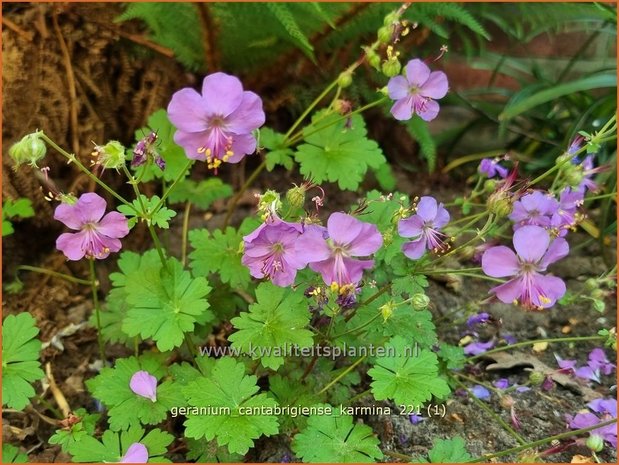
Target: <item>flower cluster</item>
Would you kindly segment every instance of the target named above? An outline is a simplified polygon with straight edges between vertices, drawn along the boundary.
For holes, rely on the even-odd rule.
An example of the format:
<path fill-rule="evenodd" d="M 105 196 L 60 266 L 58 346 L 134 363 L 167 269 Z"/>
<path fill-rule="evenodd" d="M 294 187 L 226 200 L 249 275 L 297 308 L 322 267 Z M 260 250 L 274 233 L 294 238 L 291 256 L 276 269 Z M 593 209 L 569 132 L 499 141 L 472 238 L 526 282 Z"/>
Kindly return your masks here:
<path fill-rule="evenodd" d="M 590 411 L 581 412 L 572 417 L 568 415 L 567 418 L 568 426 L 572 429 L 581 429 L 591 427 L 617 417 L 617 399 L 600 399 L 591 400 L 587 405 Z M 587 444 L 594 443 L 597 438 L 600 442 L 604 441 L 617 448 L 617 427 L 615 423 L 592 430 L 590 433 L 590 439 L 594 438 L 594 441 L 587 441 Z M 601 450 L 600 446 L 597 451 Z"/>
<path fill-rule="evenodd" d="M 177 129 L 174 139 L 177 144 L 183 147 L 188 158 L 207 162 L 208 167 L 216 170 L 223 162 L 238 163 L 247 155 L 255 152 L 257 142 L 252 132 L 264 124 L 265 116 L 262 106 L 262 101 L 258 95 L 249 91 L 244 91 L 242 84 L 238 78 L 219 72 L 204 77 L 201 94 L 190 88 L 184 88 L 173 95 L 167 110 L 170 121 Z"/>
<path fill-rule="evenodd" d="M 413 240 L 403 245 L 402 250 L 407 257 L 413 259 L 418 259 L 422 257 L 428 249 L 436 253 L 444 252 L 448 247 L 447 236 L 440 231 L 450 221 L 450 216 L 448 212 L 444 207 L 442 203 L 438 203 L 433 197 L 423 196 L 418 202 L 415 214 L 408 218 L 401 220 L 398 225 L 398 232 L 402 237 L 413 238 Z"/>
<path fill-rule="evenodd" d="M 597 382 L 597 383 L 601 383 L 601 375 L 610 375 L 616 369 L 616 365 L 609 361 L 603 349 L 599 348 L 595 348 L 589 353 L 587 363 L 581 367 L 577 367 L 577 360 L 572 360 L 562 359 L 555 355 L 558 365 L 562 372 L 573 375 L 579 378 Z"/>

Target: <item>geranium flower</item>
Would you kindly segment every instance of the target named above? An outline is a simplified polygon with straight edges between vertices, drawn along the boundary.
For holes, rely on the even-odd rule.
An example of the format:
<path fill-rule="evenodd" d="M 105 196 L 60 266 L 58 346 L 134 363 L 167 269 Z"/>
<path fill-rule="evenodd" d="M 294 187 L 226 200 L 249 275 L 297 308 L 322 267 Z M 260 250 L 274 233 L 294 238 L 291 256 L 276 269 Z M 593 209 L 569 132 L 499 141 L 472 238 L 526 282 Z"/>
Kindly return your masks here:
<path fill-rule="evenodd" d="M 539 226 L 524 226 L 514 232 L 513 243 L 516 253 L 506 246 L 498 246 L 487 249 L 482 258 L 482 269 L 486 275 L 497 278 L 513 276 L 509 281 L 490 290 L 504 303 L 518 303 L 526 308 L 539 309 L 550 307 L 566 293 L 565 283 L 558 277 L 543 275 L 549 265 L 569 254 L 569 246 L 563 238 L 557 238 L 551 244 L 548 232 Z"/>
<path fill-rule="evenodd" d="M 465 355 L 478 355 L 483 353 L 490 349 L 491 349 L 495 346 L 495 342 L 492 340 L 485 342 L 474 342 L 467 344 L 469 345 L 464 346 L 463 350 Z"/>
<path fill-rule="evenodd" d="M 470 390 L 473 395 L 477 398 L 481 400 L 489 400 L 491 396 L 489 390 L 483 386 L 481 385 L 474 385 Z"/>
<path fill-rule="evenodd" d="M 297 258 L 309 264 L 311 269 L 321 274 L 325 283 L 329 285 L 335 283 L 339 286 L 358 283 L 362 279 L 363 270 L 373 267 L 375 260 L 360 260 L 352 257 L 366 257 L 372 255 L 381 247 L 383 242 L 382 237 L 375 225 L 363 222 L 347 214 L 336 212 L 329 217 L 326 229 L 319 227 L 308 228 L 298 239 L 295 246 Z"/>
<path fill-rule="evenodd" d="M 484 324 L 488 322 L 489 322 L 491 317 L 489 313 L 485 312 L 481 312 L 471 316 L 467 319 L 466 325 L 470 328 L 479 324 Z"/>
<path fill-rule="evenodd" d="M 157 401 L 156 391 L 157 387 L 157 378 L 146 371 L 141 370 L 134 373 L 130 380 L 130 389 L 136 394 L 151 400 L 153 402 Z"/>
<path fill-rule="evenodd" d="M 149 458 L 149 454 L 147 448 L 142 444 L 138 442 L 132 444 L 128 449 L 126 454 L 122 457 L 120 463 L 147 463 Z"/>
<path fill-rule="evenodd" d="M 551 216 L 558 211 L 559 203 L 550 195 L 539 191 L 535 191 L 522 197 L 514 203 L 512 213 L 508 216 L 514 223 L 514 230 L 525 225 L 535 225 L 547 228 L 551 225 Z"/>
<path fill-rule="evenodd" d="M 305 267 L 306 263 L 298 259 L 295 250 L 295 243 L 303 231 L 301 224 L 285 222 L 277 217 L 269 217 L 265 222 L 250 234 L 244 237 L 244 253 L 242 259 L 242 263 L 249 268 L 251 275 L 256 278 L 268 278 L 275 284 L 282 287 L 292 286 L 296 277 L 297 271 Z"/>
<path fill-rule="evenodd" d="M 603 349 L 599 348 L 595 348 L 589 353 L 588 360 L 588 364 L 591 368 L 595 369 L 599 369 L 604 375 L 610 375 L 616 369 L 616 365 L 610 362 L 607 358 L 605 353 Z"/>
<path fill-rule="evenodd" d="M 264 124 L 265 116 L 260 98 L 256 93 L 244 91 L 239 78 L 220 72 L 208 75 L 204 78 L 201 95 L 192 88 L 184 88 L 174 94 L 167 109 L 169 118 L 177 130 L 174 136 L 175 142 L 184 148 L 188 158 L 207 162 L 209 168 L 217 169 L 223 162 L 238 163 L 245 155 L 253 153 L 256 149 L 256 140 L 252 132 Z"/>
<path fill-rule="evenodd" d="M 577 222 L 577 212 L 579 207 L 583 205 L 584 201 L 584 191 L 573 190 L 568 187 L 563 190 L 560 194 L 558 207 L 551 217 L 551 227 L 557 231 L 560 237 L 564 237 L 569 229 L 575 226 Z"/>
<path fill-rule="evenodd" d="M 486 159 L 481 160 L 478 170 L 481 173 L 485 174 L 488 178 L 492 178 L 498 175 L 501 178 L 505 178 L 509 173 L 508 169 L 500 165 L 498 159 Z"/>
<path fill-rule="evenodd" d="M 391 78 L 387 85 L 389 97 L 396 101 L 390 110 L 396 120 L 409 120 L 413 114 L 418 114 L 424 121 L 431 121 L 438 115 L 440 107 L 434 99 L 439 99 L 445 96 L 448 90 L 448 82 L 445 73 L 438 71 L 431 72 L 429 67 L 420 59 L 413 59 L 406 64 L 405 71 L 405 76 L 400 75 Z"/>
<path fill-rule="evenodd" d="M 59 236 L 56 242 L 56 247 L 70 260 L 76 261 L 84 257 L 102 259 L 108 257 L 111 252 L 117 252 L 121 249 L 122 245 L 119 239 L 127 235 L 129 231 L 127 218 L 119 212 L 112 211 L 104 216 L 107 205 L 105 200 L 95 193 L 85 193 L 74 203 L 62 203 L 55 209 L 54 218 L 62 222 L 69 228 L 79 232 L 73 233 L 64 233 Z"/>
<path fill-rule="evenodd" d="M 567 415 L 568 426 L 572 429 L 580 429 L 590 427 L 617 417 L 617 403 L 616 399 L 596 399 L 587 404 L 590 410 L 597 413 L 597 415 L 590 412 L 582 413 L 578 413 L 573 417 Z M 617 427 L 615 423 L 592 430 L 588 433 L 592 436 L 598 436 L 616 448 L 617 446 Z"/>
<path fill-rule="evenodd" d="M 449 222 L 450 216 L 447 210 L 432 197 L 424 196 L 419 200 L 415 214 L 408 218 L 401 220 L 398 224 L 398 231 L 400 236 L 410 238 L 411 236 L 415 240 L 405 243 L 402 247 L 403 253 L 409 258 L 414 259 L 418 259 L 422 257 L 426 250 L 431 250 L 436 253 L 446 250 L 446 235 L 439 231 Z"/>

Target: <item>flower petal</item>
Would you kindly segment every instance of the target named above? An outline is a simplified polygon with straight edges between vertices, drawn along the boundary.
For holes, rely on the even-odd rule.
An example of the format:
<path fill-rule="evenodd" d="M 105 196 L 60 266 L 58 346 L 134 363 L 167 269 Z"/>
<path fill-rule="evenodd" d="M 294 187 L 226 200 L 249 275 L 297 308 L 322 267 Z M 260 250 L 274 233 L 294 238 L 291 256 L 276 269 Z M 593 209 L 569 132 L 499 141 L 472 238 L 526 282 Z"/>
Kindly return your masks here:
<path fill-rule="evenodd" d="M 566 286 L 563 280 L 554 276 L 547 276 L 536 273 L 532 277 L 534 291 L 531 297 L 533 303 L 537 306 L 544 308 L 548 308 L 554 305 L 566 292 Z"/>
<path fill-rule="evenodd" d="M 522 293 L 523 288 L 523 284 L 522 279 L 518 278 L 510 280 L 503 284 L 495 287 L 490 290 L 490 292 L 495 294 L 499 300 L 503 302 L 508 304 L 512 303 L 520 297 Z"/>
<path fill-rule="evenodd" d="M 426 250 L 426 246 L 427 242 L 425 236 L 422 236 L 420 239 L 413 241 L 408 242 L 402 245 L 402 250 L 405 256 L 411 259 L 416 260 L 422 257 Z"/>
<path fill-rule="evenodd" d="M 412 98 L 413 97 L 410 96 L 397 100 L 392 107 L 390 111 L 393 116 L 396 120 L 403 121 L 411 119 L 412 115 Z"/>
<path fill-rule="evenodd" d="M 331 251 L 323 235 L 322 231 L 316 228 L 312 228 L 305 231 L 298 239 L 295 245 L 295 254 L 300 261 L 307 263 L 319 262 L 328 259 L 331 255 Z"/>
<path fill-rule="evenodd" d="M 69 260 L 76 261 L 81 259 L 85 256 L 85 252 L 82 246 L 83 237 L 86 233 L 82 231 L 75 233 L 64 233 L 59 236 L 56 242 L 56 248 L 62 252 Z"/>
<path fill-rule="evenodd" d="M 427 80 L 423 85 L 420 92 L 421 95 L 435 99 L 439 99 L 445 96 L 448 90 L 448 82 L 447 77 L 445 73 L 441 71 L 432 72 Z"/>
<path fill-rule="evenodd" d="M 147 448 L 143 444 L 139 443 L 133 443 L 128 449 L 125 455 L 121 459 L 120 463 L 147 463 L 149 458 L 149 454 Z"/>
<path fill-rule="evenodd" d="M 509 247 L 503 246 L 496 246 L 490 248 L 485 251 L 482 257 L 482 269 L 486 275 L 496 278 L 510 276 L 515 276 L 519 270 L 519 263 L 516 255 Z"/>
<path fill-rule="evenodd" d="M 244 134 L 248 134 L 263 125 L 265 121 L 265 115 L 261 98 L 253 92 L 245 91 L 243 93 L 242 100 L 239 106 L 226 118 L 225 123 L 226 130 L 239 135 Z"/>
<path fill-rule="evenodd" d="M 327 225 L 329 236 L 335 243 L 346 247 L 349 254 L 353 256 L 366 256 L 372 254 L 382 246 L 382 237 L 375 225 L 365 223 L 350 215 L 340 212 L 336 212 L 330 215 Z"/>
<path fill-rule="evenodd" d="M 412 86 L 418 87 L 422 87 L 427 80 L 430 76 L 430 69 L 422 60 L 418 59 L 413 59 L 408 62 L 405 68 L 405 73 L 408 83 Z"/>
<path fill-rule="evenodd" d="M 424 104 L 421 109 L 418 110 L 418 115 L 425 121 L 429 122 L 436 118 L 439 112 L 440 108 L 439 104 L 435 101 L 429 99 L 424 102 Z"/>
<path fill-rule="evenodd" d="M 565 257 L 569 254 L 569 246 L 566 240 L 562 238 L 556 238 L 549 246 L 540 263 L 540 270 L 543 271 L 551 264 Z"/>
<path fill-rule="evenodd" d="M 128 221 L 126 217 L 120 213 L 113 210 L 103 217 L 96 228 L 97 232 L 111 238 L 121 238 L 126 236 L 129 232 Z"/>
<path fill-rule="evenodd" d="M 168 106 L 167 111 L 170 122 L 179 130 L 189 132 L 200 132 L 207 129 L 207 121 L 208 113 L 202 97 L 198 92 L 191 88 L 185 88 L 174 93 Z"/>
<path fill-rule="evenodd" d="M 185 151 L 185 155 L 190 159 L 202 161 L 206 160 L 205 152 L 198 152 L 199 148 L 203 147 L 206 142 L 208 137 L 206 132 L 186 132 L 178 130 L 175 133 L 173 138 L 176 144 L 182 147 Z"/>
<path fill-rule="evenodd" d="M 214 114 L 226 117 L 236 110 L 242 102 L 243 96 L 243 90 L 242 83 L 237 77 L 220 72 L 208 75 L 204 79 L 202 89 L 202 96 L 209 114 Z"/>
<path fill-rule="evenodd" d="M 146 371 L 142 370 L 134 373 L 131 378 L 129 385 L 131 390 L 136 394 L 151 400 L 152 402 L 156 402 L 157 398 L 156 394 L 157 388 L 157 378 Z"/>
<path fill-rule="evenodd" d="M 387 88 L 389 97 L 394 100 L 399 100 L 404 98 L 408 96 L 410 88 L 410 86 L 407 80 L 404 76 L 400 75 L 391 78 L 388 83 Z"/>
<path fill-rule="evenodd" d="M 548 232 L 544 229 L 538 226 L 528 225 L 520 228 L 515 231 L 513 237 L 513 242 L 515 250 L 520 257 L 527 262 L 534 263 L 538 262 L 544 255 L 548 248 L 550 240 Z"/>
<path fill-rule="evenodd" d="M 81 217 L 83 224 L 88 223 L 97 223 L 103 216 L 107 206 L 105 199 L 95 193 L 86 193 L 81 195 L 74 206 L 76 210 L 75 210 Z"/>
<path fill-rule="evenodd" d="M 400 220 L 398 224 L 398 232 L 400 236 L 408 238 L 413 237 L 417 237 L 421 236 L 423 231 L 424 221 L 422 217 L 416 214 L 408 218 Z"/>
<path fill-rule="evenodd" d="M 437 200 L 432 197 L 428 196 L 423 196 L 419 201 L 417 206 L 416 213 L 418 215 L 426 222 L 430 222 L 434 221 L 437 215 L 438 209 L 438 205 Z"/>
<path fill-rule="evenodd" d="M 242 135 L 237 135 L 233 136 L 233 140 L 231 150 L 234 154 L 228 159 L 228 163 L 237 163 L 241 161 L 245 156 L 251 154 L 255 152 L 257 143 L 255 137 L 251 134 L 246 134 Z"/>
<path fill-rule="evenodd" d="M 54 219 L 60 221 L 68 227 L 74 230 L 79 230 L 83 225 L 82 218 L 77 211 L 74 205 L 69 204 L 65 203 L 60 203 L 56 208 L 54 214 Z"/>
<path fill-rule="evenodd" d="M 449 222 L 450 218 L 449 212 L 444 207 L 442 203 L 441 202 L 438 206 L 437 210 L 437 214 L 434 220 L 433 225 L 435 228 L 441 228 L 443 227 Z"/>

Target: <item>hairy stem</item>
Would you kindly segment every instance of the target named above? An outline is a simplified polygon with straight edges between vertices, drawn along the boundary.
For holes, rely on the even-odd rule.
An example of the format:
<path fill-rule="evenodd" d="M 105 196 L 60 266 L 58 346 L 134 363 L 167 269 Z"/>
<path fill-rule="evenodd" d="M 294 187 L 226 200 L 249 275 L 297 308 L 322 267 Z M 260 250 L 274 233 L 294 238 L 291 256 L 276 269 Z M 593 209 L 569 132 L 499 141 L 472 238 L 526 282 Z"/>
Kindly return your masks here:
<path fill-rule="evenodd" d="M 77 284 L 90 285 L 92 281 L 74 277 L 69 275 L 50 270 L 43 268 L 25 265 L 17 266 L 17 272 L 22 270 L 26 271 L 30 271 L 47 275 L 63 279 Z"/>
<path fill-rule="evenodd" d="M 97 328 L 97 334 L 99 350 L 101 360 L 105 363 L 106 359 L 105 354 L 105 347 L 103 339 L 99 305 L 98 296 L 98 283 L 96 277 L 94 258 L 90 258 L 92 259 L 88 259 L 89 263 L 90 273 L 90 283 L 91 287 L 93 304 L 95 312 Z"/>

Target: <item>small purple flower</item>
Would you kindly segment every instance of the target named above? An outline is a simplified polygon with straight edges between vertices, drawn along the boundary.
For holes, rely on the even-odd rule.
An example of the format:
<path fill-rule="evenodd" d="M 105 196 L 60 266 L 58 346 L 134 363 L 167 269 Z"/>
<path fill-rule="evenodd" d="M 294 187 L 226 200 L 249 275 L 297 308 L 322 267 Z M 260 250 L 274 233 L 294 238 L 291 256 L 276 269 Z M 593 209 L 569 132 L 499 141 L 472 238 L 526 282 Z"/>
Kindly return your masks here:
<path fill-rule="evenodd" d="M 477 355 L 481 354 L 494 347 L 495 342 L 492 340 L 485 342 L 474 342 L 467 345 L 463 348 L 464 354 L 469 355 Z"/>
<path fill-rule="evenodd" d="M 372 255 L 382 246 L 383 240 L 376 226 L 368 223 L 363 222 L 350 215 L 337 212 L 328 217 L 327 228 L 317 227 L 308 228 L 297 240 L 295 248 L 297 257 L 305 263 L 309 263 L 311 269 L 321 274 L 325 283 L 329 285 L 335 283 L 339 286 L 358 283 L 362 279 L 363 270 L 372 268 L 375 260 L 360 260 L 352 257 L 364 257 Z"/>
<path fill-rule="evenodd" d="M 415 214 L 408 218 L 401 220 L 398 224 L 398 231 L 400 236 L 408 238 L 415 238 L 411 241 L 406 243 L 402 246 L 403 253 L 409 258 L 415 260 L 420 258 L 424 255 L 426 250 L 430 250 L 436 253 L 444 251 L 447 248 L 445 240 L 447 236 L 439 231 L 450 221 L 450 216 L 447 210 L 444 208 L 442 203 L 438 203 L 433 197 L 425 196 L 419 200 Z"/>
<path fill-rule="evenodd" d="M 557 230 L 561 238 L 567 233 L 567 230 L 575 226 L 577 222 L 577 209 L 582 206 L 584 202 L 584 191 L 573 190 L 568 187 L 563 190 L 560 195 L 559 204 L 557 209 L 551 218 L 551 227 Z"/>
<path fill-rule="evenodd" d="M 500 160 L 498 159 L 486 159 L 481 160 L 478 170 L 480 173 L 485 174 L 488 178 L 492 178 L 498 175 L 501 178 L 506 178 L 509 172 L 508 169 L 504 167 L 499 164 Z"/>
<path fill-rule="evenodd" d="M 571 155 L 574 155 L 581 148 L 583 143 L 585 139 L 582 135 L 578 135 L 573 139 L 568 148 L 567 153 Z"/>
<path fill-rule="evenodd" d="M 596 192 L 598 190 L 598 186 L 596 182 L 592 179 L 594 175 L 600 172 L 604 171 L 604 167 L 594 167 L 593 158 L 594 160 L 594 155 L 587 155 L 584 159 L 580 166 L 583 171 L 583 179 L 579 185 L 577 190 L 585 192 L 587 190 Z"/>
<path fill-rule="evenodd" d="M 486 312 L 481 312 L 471 316 L 467 319 L 466 325 L 470 328 L 480 324 L 484 324 L 490 321 L 490 314 Z"/>
<path fill-rule="evenodd" d="M 502 339 L 509 345 L 515 344 L 517 341 L 516 337 L 510 334 L 503 334 Z"/>
<path fill-rule="evenodd" d="M 564 238 L 556 238 L 551 244 L 548 232 L 539 226 L 524 226 L 515 231 L 513 237 L 513 243 L 516 253 L 506 246 L 498 246 L 487 250 L 482 257 L 482 269 L 486 275 L 498 278 L 512 276 L 509 281 L 490 290 L 504 303 L 518 303 L 527 309 L 541 309 L 550 307 L 566 293 L 565 283 L 560 278 L 541 274 L 549 265 L 569 254 L 569 247 Z"/>
<path fill-rule="evenodd" d="M 526 195 L 514 203 L 512 213 L 508 216 L 514 223 L 514 230 L 525 225 L 535 225 L 547 228 L 551 225 L 551 217 L 559 209 L 559 203 L 549 194 L 544 193 L 540 191 L 535 191 Z"/>
<path fill-rule="evenodd" d="M 409 422 L 410 420 L 411 424 L 416 425 L 420 423 L 426 419 L 422 416 L 415 413 L 409 415 Z"/>
<path fill-rule="evenodd" d="M 575 370 L 576 366 L 576 360 L 573 360 L 563 359 L 559 356 L 555 354 L 555 358 L 560 369 L 559 371 L 564 374 L 573 374 Z"/>
<path fill-rule="evenodd" d="M 541 386 L 542 390 L 547 391 L 548 391 L 552 390 L 555 386 L 555 384 L 551 376 L 546 376 L 543 381 L 543 382 Z"/>
<path fill-rule="evenodd" d="M 269 278 L 276 286 L 285 287 L 293 285 L 298 270 L 304 268 L 306 264 L 298 258 L 295 249 L 295 244 L 304 229 L 297 223 L 289 223 L 275 217 L 269 219 L 250 234 L 244 237 L 244 253 L 241 262 L 248 267 L 252 276 L 258 278 Z"/>
<path fill-rule="evenodd" d="M 576 414 L 574 417 L 567 415 L 568 424 L 571 429 L 580 429 L 590 427 L 617 417 L 616 408 L 617 401 L 614 399 L 597 399 L 586 405 L 599 415 L 589 412 Z M 590 431 L 589 435 L 595 435 L 599 436 L 614 447 L 617 448 L 617 427 L 615 423 Z"/>
<path fill-rule="evenodd" d="M 147 463 L 149 458 L 149 454 L 147 449 L 142 443 L 136 442 L 131 444 L 126 453 L 121 459 L 119 463 Z"/>
<path fill-rule="evenodd" d="M 584 366 L 579 368 L 574 369 L 574 375 L 579 378 L 601 383 L 600 373 L 600 369 L 595 369 L 587 365 Z"/>
<path fill-rule="evenodd" d="M 493 383 L 496 388 L 501 389 L 507 389 L 510 385 L 509 380 L 505 378 L 502 378 L 497 380 Z"/>
<path fill-rule="evenodd" d="M 64 233 L 59 236 L 56 242 L 56 247 L 70 260 L 76 261 L 84 257 L 102 259 L 108 257 L 111 252 L 117 252 L 123 247 L 119 238 L 125 237 L 129 232 L 127 217 L 118 212 L 112 211 L 104 216 L 107 205 L 105 200 L 95 193 L 84 193 L 74 204 L 62 203 L 55 209 L 54 218 L 62 222 L 69 228 L 79 232 L 73 233 Z"/>
<path fill-rule="evenodd" d="M 390 110 L 396 120 L 409 120 L 414 114 L 418 114 L 424 121 L 430 121 L 437 117 L 440 108 L 438 103 L 433 99 L 439 99 L 445 96 L 448 90 L 448 82 L 445 73 L 438 71 L 431 72 L 429 67 L 420 59 L 413 59 L 405 66 L 405 76 L 400 75 L 391 78 L 387 85 L 389 97 L 396 101 Z"/>
<path fill-rule="evenodd" d="M 153 402 L 157 402 L 157 397 L 156 393 L 157 387 L 157 378 L 146 371 L 137 371 L 132 376 L 129 384 L 132 391 L 136 394 L 151 400 Z"/>
<path fill-rule="evenodd" d="M 613 418 L 617 416 L 617 400 L 612 398 L 607 399 L 599 398 L 595 399 L 587 404 L 588 408 L 594 412 L 604 415 L 608 415 Z"/>
<path fill-rule="evenodd" d="M 265 116 L 260 97 L 252 92 L 244 91 L 239 78 L 219 72 L 204 77 L 201 94 L 190 88 L 184 88 L 174 94 L 167 109 L 169 118 L 177 130 L 174 136 L 175 142 L 184 148 L 188 158 L 207 162 L 209 168 L 216 169 L 224 162 L 239 163 L 245 155 L 253 153 L 256 149 L 256 140 L 252 132 L 264 124 Z"/>
<path fill-rule="evenodd" d="M 616 369 L 616 365 L 610 362 L 607 358 L 605 353 L 603 349 L 599 348 L 594 348 L 590 353 L 588 357 L 588 364 L 592 369 L 597 370 L 599 369 L 604 375 L 609 375 Z"/>
<path fill-rule="evenodd" d="M 489 400 L 490 398 L 490 393 L 488 389 L 483 386 L 479 385 L 475 385 L 475 386 L 471 388 L 471 393 L 476 397 L 481 400 Z"/>
<path fill-rule="evenodd" d="M 152 158 L 158 167 L 163 171 L 166 165 L 165 161 L 155 149 L 155 145 L 158 139 L 158 136 L 156 132 L 152 132 L 140 140 L 139 139 L 133 151 L 133 157 L 130 165 L 134 168 L 141 166 L 150 158 Z"/>

